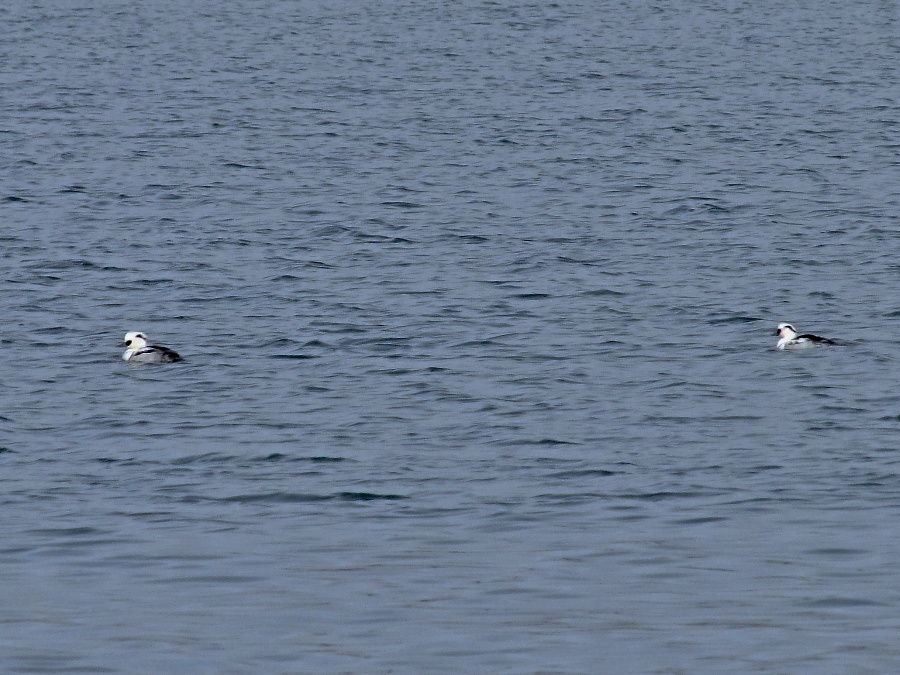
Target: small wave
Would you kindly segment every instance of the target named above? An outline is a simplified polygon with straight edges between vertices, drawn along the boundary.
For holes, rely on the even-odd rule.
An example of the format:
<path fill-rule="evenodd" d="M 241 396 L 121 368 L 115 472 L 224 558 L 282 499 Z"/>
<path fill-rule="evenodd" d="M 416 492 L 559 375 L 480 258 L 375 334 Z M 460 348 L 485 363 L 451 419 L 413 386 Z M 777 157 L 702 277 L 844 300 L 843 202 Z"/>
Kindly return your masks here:
<path fill-rule="evenodd" d="M 403 201 L 384 201 L 382 205 L 396 208 L 411 209 L 416 209 L 423 208 L 423 205 L 418 203 Z"/>
<path fill-rule="evenodd" d="M 758 317 L 739 315 L 712 319 L 707 322 L 711 325 L 718 325 L 736 323 L 749 323 L 764 320 Z"/>
<path fill-rule="evenodd" d="M 590 297 L 622 296 L 626 296 L 626 293 L 609 289 L 593 289 L 591 290 L 584 291 L 580 294 L 583 296 Z"/>
<path fill-rule="evenodd" d="M 227 503 L 298 503 L 331 501 L 335 500 L 352 501 L 400 500 L 408 498 L 402 495 L 370 493 L 371 492 L 347 492 L 331 494 L 296 493 L 278 492 L 236 495 L 212 500 Z"/>
<path fill-rule="evenodd" d="M 586 469 L 582 470 L 574 470 L 562 471 L 550 474 L 549 475 L 550 478 L 570 478 L 593 477 L 606 477 L 618 474 L 621 472 L 599 469 Z"/>

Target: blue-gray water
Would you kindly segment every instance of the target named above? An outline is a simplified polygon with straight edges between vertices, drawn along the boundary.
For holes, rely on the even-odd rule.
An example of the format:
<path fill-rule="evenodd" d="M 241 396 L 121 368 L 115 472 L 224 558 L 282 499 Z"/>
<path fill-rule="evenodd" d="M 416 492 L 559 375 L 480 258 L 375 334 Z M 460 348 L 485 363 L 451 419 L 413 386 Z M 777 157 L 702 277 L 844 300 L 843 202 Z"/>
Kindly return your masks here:
<path fill-rule="evenodd" d="M 50 0 L 1 8 L 0 432 L 3 518 L 0 533 L 0 670 L 19 673 L 887 673 L 900 671 L 900 293 L 897 3 L 892 1 L 518 2 L 403 0 L 84 3 Z M 183 365 L 133 367 L 120 360 L 122 335 L 137 329 L 186 356 Z M 801 354 L 776 352 L 772 332 L 781 320 L 850 344 Z"/>

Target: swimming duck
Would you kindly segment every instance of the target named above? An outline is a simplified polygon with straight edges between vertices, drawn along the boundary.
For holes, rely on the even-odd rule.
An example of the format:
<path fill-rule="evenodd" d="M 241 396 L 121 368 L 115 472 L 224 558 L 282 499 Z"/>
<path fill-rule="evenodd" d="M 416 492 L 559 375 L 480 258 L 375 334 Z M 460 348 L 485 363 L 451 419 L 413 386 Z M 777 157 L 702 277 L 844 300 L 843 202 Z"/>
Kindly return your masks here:
<path fill-rule="evenodd" d="M 777 343 L 776 348 L 780 350 L 812 347 L 828 345 L 839 345 L 838 341 L 811 334 L 799 334 L 791 324 L 787 323 L 779 323 L 774 334 L 780 337 Z"/>
<path fill-rule="evenodd" d="M 166 347 L 148 345 L 146 335 L 140 332 L 127 332 L 124 339 L 124 344 L 127 348 L 122 357 L 126 362 L 145 363 L 166 363 L 175 362 L 183 360 L 179 354 L 172 350 Z"/>

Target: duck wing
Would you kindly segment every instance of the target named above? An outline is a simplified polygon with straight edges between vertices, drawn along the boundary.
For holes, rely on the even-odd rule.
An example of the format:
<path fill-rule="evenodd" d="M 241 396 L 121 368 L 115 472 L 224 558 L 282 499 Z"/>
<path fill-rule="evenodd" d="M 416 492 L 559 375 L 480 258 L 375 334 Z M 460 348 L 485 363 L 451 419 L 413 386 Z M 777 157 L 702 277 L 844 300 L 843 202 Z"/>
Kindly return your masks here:
<path fill-rule="evenodd" d="M 138 353 L 144 353 L 155 352 L 160 354 L 161 359 L 165 362 L 175 362 L 183 360 L 179 354 L 173 350 L 166 347 L 156 346 L 147 346 L 138 351 Z"/>
<path fill-rule="evenodd" d="M 811 334 L 802 334 L 795 339 L 799 340 L 803 340 L 803 339 L 820 344 L 839 345 L 840 343 L 834 340 Z"/>

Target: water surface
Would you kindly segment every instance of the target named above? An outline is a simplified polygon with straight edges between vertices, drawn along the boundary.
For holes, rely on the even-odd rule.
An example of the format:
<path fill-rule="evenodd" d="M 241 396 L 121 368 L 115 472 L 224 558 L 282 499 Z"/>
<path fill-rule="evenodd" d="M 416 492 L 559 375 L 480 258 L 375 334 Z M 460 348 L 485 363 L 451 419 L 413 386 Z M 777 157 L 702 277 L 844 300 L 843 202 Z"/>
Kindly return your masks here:
<path fill-rule="evenodd" d="M 708 2 L 686 7 L 638 3 L 376 2 L 100 3 L 92 7 L 54 1 L 0 10 L 4 63 L 0 329 L 0 459 L 4 480 L 0 559 L 0 667 L 7 672 L 360 673 L 887 673 L 900 668 L 898 574 L 898 319 L 897 20 L 893 2 Z M 122 334 L 139 329 L 187 358 L 169 367 L 133 367 L 120 360 Z M 842 348 L 778 354 L 772 332 L 779 321 L 849 342 Z"/>

